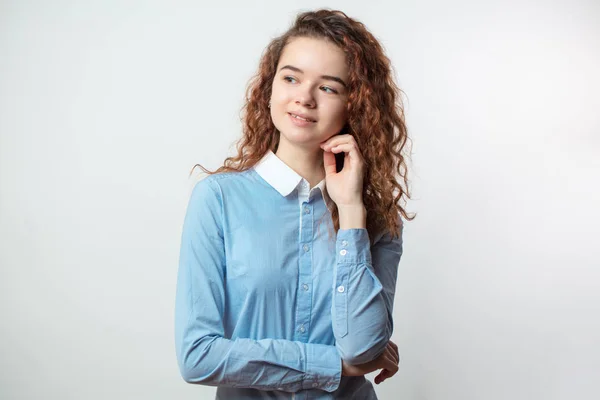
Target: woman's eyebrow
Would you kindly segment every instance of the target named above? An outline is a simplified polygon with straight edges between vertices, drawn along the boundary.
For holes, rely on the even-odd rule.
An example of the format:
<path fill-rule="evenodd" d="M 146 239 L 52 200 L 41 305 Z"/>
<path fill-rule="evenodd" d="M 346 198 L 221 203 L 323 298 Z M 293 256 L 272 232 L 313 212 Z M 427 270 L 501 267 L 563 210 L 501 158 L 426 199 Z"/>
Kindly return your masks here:
<path fill-rule="evenodd" d="M 335 76 L 327 75 L 322 75 L 320 78 L 327 80 L 331 80 L 339 83 L 346 88 L 347 86 L 345 82 L 340 78 Z M 305 72 L 296 67 L 290 65 L 286 65 L 279 69 L 279 71 L 280 71 L 284 69 L 288 69 L 299 73 L 303 73 Z"/>

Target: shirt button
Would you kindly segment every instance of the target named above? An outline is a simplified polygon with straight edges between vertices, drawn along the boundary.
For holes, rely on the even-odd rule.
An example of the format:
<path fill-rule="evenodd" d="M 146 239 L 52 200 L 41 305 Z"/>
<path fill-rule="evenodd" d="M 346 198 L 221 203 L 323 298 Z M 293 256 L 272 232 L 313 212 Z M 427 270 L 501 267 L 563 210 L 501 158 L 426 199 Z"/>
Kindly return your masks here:
<path fill-rule="evenodd" d="M 310 213 L 310 209 L 307 207 L 304 208 L 304 213 L 307 214 L 309 214 Z"/>
<path fill-rule="evenodd" d="M 346 240 L 344 240 L 341 242 L 342 246 L 342 247 L 346 247 L 348 243 Z"/>
<path fill-rule="evenodd" d="M 343 293 L 345 290 L 344 286 L 342 285 L 341 285 L 337 288 L 338 292 Z"/>
<path fill-rule="evenodd" d="M 306 252 L 310 251 L 309 250 L 309 246 L 306 244 L 303 245 L 303 250 Z"/>
<path fill-rule="evenodd" d="M 340 251 L 340 255 L 345 256 L 347 254 L 347 250 L 343 249 Z"/>
<path fill-rule="evenodd" d="M 307 284 L 303 284 L 302 287 L 304 291 L 308 291 L 309 287 Z"/>
<path fill-rule="evenodd" d="M 317 387 L 318 386 L 318 382 L 317 384 L 316 382 L 312 384 L 312 387 Z"/>
<path fill-rule="evenodd" d="M 304 333 L 306 329 L 305 329 L 304 325 L 301 325 L 299 329 L 300 332 Z"/>

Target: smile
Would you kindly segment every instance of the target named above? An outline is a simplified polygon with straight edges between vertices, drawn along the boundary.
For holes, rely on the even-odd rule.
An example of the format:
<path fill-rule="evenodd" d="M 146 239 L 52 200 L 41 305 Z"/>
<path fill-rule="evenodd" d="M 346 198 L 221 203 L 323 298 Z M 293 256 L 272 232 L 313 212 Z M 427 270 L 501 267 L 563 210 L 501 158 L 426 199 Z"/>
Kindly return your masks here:
<path fill-rule="evenodd" d="M 288 113 L 290 116 L 296 119 L 309 122 L 317 122 L 315 121 L 310 119 L 304 118 L 294 114 L 290 113 Z"/>

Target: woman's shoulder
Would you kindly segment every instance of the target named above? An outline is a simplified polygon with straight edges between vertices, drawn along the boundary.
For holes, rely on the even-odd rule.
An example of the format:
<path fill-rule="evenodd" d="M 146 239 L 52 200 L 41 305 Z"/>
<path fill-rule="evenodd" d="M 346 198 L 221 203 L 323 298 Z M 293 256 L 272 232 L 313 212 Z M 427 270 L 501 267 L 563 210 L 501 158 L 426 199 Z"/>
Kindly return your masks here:
<path fill-rule="evenodd" d="M 237 179 L 247 173 L 248 171 L 222 171 L 218 172 L 206 173 L 202 172 L 194 174 L 190 179 L 194 186 L 200 184 L 205 185 L 209 185 L 215 183 L 219 183 L 222 181 L 233 180 Z"/>
<path fill-rule="evenodd" d="M 213 191 L 218 193 L 222 193 L 233 188 L 239 188 L 256 182 L 251 170 L 246 170 L 244 171 L 235 171 L 221 172 L 203 176 L 195 179 L 192 184 L 192 193 L 197 192 Z"/>

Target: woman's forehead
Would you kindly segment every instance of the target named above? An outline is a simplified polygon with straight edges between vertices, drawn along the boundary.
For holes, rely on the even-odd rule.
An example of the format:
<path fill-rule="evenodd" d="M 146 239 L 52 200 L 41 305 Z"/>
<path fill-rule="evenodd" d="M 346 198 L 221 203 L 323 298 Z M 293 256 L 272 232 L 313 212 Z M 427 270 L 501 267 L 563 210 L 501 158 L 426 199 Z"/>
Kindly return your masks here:
<path fill-rule="evenodd" d="M 292 66 L 300 70 L 305 74 L 340 76 L 344 81 L 348 75 L 348 70 L 345 53 L 338 47 L 332 43 L 322 39 L 300 37 L 292 39 L 284 48 L 279 61 L 278 70 L 285 66 Z"/>

